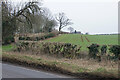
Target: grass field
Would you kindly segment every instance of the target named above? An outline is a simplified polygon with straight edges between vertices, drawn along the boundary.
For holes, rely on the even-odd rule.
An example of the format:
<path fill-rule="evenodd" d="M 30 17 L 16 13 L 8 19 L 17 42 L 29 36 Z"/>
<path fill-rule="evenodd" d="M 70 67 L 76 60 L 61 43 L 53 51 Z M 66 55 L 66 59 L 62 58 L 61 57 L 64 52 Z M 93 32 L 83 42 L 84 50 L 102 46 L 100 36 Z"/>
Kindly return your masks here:
<path fill-rule="evenodd" d="M 44 41 L 47 42 L 61 42 L 70 43 L 82 46 L 82 50 L 87 50 L 87 48 L 86 47 L 93 43 L 96 43 L 102 45 L 113 45 L 118 44 L 118 35 L 87 35 L 73 34 L 64 34 L 62 35 L 61 35 L 57 37 L 50 39 Z"/>

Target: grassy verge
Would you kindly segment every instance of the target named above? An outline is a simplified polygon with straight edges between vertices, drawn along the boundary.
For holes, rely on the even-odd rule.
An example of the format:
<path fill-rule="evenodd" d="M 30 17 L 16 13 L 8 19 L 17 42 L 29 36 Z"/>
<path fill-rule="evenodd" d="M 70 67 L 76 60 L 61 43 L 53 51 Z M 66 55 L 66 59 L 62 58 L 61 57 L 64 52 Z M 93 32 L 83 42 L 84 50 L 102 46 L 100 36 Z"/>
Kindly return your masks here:
<path fill-rule="evenodd" d="M 45 60 L 41 57 L 40 57 L 33 55 L 23 54 L 21 53 L 17 54 L 13 52 L 3 52 L 2 56 L 2 60 L 8 62 L 17 64 L 27 66 L 38 69 L 43 69 L 48 71 L 52 71 L 60 73 L 69 75 L 81 78 L 93 80 L 93 79 L 97 79 L 97 80 L 101 78 L 104 78 L 101 80 L 110 80 L 112 79 L 117 80 L 117 76 L 118 78 L 117 74 L 114 73 L 114 71 L 107 71 L 105 68 L 101 67 L 103 68 L 94 69 L 96 70 L 91 70 L 87 68 L 78 66 L 74 64 L 71 64 L 63 62 L 57 61 Z"/>
<path fill-rule="evenodd" d="M 89 79 L 93 80 L 103 78 L 105 78 L 101 80 L 108 80 L 112 79 L 114 80 L 118 78 L 118 73 L 117 68 L 119 68 L 115 66 L 117 66 L 116 63 L 112 64 L 112 68 L 110 64 L 106 63 L 104 63 L 104 64 L 88 60 L 83 60 L 85 59 L 81 60 L 77 59 L 78 60 L 72 59 L 64 59 L 52 57 L 49 57 L 49 55 L 31 55 L 30 53 L 26 53 L 10 52 L 16 47 L 12 45 L 5 45 L 7 46 L 2 46 L 2 52 L 3 50 L 2 56 L 2 60 L 8 62 L 21 65 L 34 68 L 39 69 L 44 69 L 44 70 L 56 72 L 69 75 L 74 76 L 80 78 Z"/>
<path fill-rule="evenodd" d="M 2 51 L 10 51 L 15 48 L 15 44 L 14 46 L 11 44 L 7 45 L 2 46 Z"/>

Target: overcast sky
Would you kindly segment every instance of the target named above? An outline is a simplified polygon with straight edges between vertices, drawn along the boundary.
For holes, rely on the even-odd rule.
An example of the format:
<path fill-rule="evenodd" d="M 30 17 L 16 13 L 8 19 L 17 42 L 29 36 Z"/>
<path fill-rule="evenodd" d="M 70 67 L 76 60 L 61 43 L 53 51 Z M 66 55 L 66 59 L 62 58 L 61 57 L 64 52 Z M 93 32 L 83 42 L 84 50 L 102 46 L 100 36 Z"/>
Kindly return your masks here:
<path fill-rule="evenodd" d="M 55 14 L 61 12 L 67 13 L 65 14 L 71 19 L 74 24 L 70 26 L 79 31 L 84 32 L 82 33 L 88 32 L 92 34 L 97 33 L 117 33 L 118 31 L 118 4 L 117 0 L 44 0 L 44 6 L 48 7 L 54 15 Z M 66 31 L 69 26 L 67 27 L 62 29 L 62 30 Z"/>
<path fill-rule="evenodd" d="M 62 29 L 64 31 L 68 31 L 67 28 L 69 27 L 73 27 L 75 30 L 80 31 L 84 33 L 89 32 L 90 34 L 103 33 L 117 33 L 118 31 L 118 0 L 43 0 L 43 6 L 48 7 L 52 13 L 52 14 L 56 14 L 60 12 L 64 12 L 68 18 L 72 19 L 72 21 L 74 24 Z"/>

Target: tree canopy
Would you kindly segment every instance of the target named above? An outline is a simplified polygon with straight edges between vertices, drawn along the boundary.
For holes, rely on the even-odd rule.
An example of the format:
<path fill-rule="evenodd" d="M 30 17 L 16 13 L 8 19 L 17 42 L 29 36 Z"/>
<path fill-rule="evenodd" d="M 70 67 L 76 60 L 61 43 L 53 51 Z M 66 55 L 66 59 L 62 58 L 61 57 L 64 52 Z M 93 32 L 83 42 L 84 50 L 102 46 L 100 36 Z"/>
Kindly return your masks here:
<path fill-rule="evenodd" d="M 22 3 L 21 4 L 14 7 L 15 6 L 11 6 L 15 4 L 5 1 L 3 2 L 2 3 L 2 39 L 4 43 L 8 37 L 13 36 L 14 36 L 15 33 L 22 32 L 22 33 L 25 32 L 34 32 L 34 33 L 42 31 L 47 32 L 53 31 L 52 30 L 56 24 L 56 21 L 55 20 L 50 18 L 51 16 L 46 15 L 45 12 L 46 10 L 41 7 L 42 6 L 41 3 L 42 2 L 34 1 Z M 51 12 L 47 11 L 48 14 L 51 14 L 49 13 Z"/>

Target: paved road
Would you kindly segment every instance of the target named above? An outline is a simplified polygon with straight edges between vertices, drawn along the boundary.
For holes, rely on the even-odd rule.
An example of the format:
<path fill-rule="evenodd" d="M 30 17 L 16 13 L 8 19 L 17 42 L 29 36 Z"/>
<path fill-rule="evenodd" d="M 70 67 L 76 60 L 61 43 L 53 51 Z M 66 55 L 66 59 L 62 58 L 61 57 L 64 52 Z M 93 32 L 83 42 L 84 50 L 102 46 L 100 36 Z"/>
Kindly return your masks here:
<path fill-rule="evenodd" d="M 2 66 L 2 77 L 5 78 L 71 78 L 69 77 L 68 77 L 61 75 L 48 72 L 34 70 L 22 67 L 16 66 L 11 64 L 7 64 L 3 63 Z"/>

